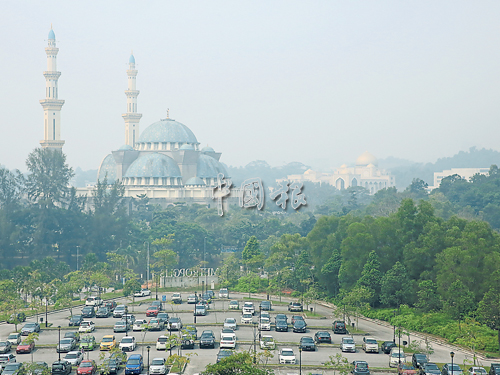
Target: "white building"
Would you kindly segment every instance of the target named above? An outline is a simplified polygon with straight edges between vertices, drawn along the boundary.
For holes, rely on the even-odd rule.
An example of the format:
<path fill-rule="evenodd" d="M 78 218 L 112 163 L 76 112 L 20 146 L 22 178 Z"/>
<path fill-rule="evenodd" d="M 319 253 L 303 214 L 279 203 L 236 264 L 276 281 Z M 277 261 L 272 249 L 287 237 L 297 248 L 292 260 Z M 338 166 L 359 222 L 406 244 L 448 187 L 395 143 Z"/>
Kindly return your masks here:
<path fill-rule="evenodd" d="M 439 187 L 443 178 L 448 177 L 454 175 L 458 175 L 462 178 L 468 181 L 476 174 L 488 175 L 490 168 L 452 168 L 452 169 L 441 171 L 443 172 L 435 172 L 434 177 L 433 186 L 429 186 L 427 190 L 433 190 Z"/>

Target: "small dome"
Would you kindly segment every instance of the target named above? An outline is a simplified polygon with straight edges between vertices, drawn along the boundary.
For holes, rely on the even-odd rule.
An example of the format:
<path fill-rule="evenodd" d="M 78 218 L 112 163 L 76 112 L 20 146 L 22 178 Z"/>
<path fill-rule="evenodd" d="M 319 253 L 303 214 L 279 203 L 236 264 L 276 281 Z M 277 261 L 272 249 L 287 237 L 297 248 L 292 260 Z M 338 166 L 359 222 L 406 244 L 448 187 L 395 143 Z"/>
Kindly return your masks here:
<path fill-rule="evenodd" d="M 107 180 L 107 184 L 112 184 L 116 181 L 117 177 L 116 170 L 117 172 L 117 166 L 114 158 L 112 154 L 108 154 L 103 160 L 99 168 L 98 173 L 97 180 L 102 182 L 106 176 Z"/>
<path fill-rule="evenodd" d="M 340 168 L 345 168 L 343 169 L 347 168 L 347 165 L 346 164 L 342 164 Z"/>
<path fill-rule="evenodd" d="M 207 155 L 200 154 L 198 159 L 197 168 L 197 176 L 201 178 L 217 178 L 219 173 L 223 173 L 225 177 L 228 177 L 227 171 L 222 164 L 215 159 Z"/>
<path fill-rule="evenodd" d="M 149 153 L 141 156 L 132 163 L 126 172 L 125 177 L 181 177 L 180 169 L 173 159 L 166 155 L 157 153 Z"/>
<path fill-rule="evenodd" d="M 375 156 L 374 156 L 368 152 L 364 152 L 363 154 L 359 156 L 356 160 L 356 166 L 368 166 L 369 164 L 373 164 L 374 166 L 378 166 L 378 161 Z"/>
<path fill-rule="evenodd" d="M 129 63 L 134 64 L 135 64 L 135 58 L 132 53 L 129 58 Z"/>
<path fill-rule="evenodd" d="M 201 151 L 201 152 L 206 153 L 215 153 L 215 151 L 212 147 L 206 146 L 207 147 L 203 147 Z"/>
<path fill-rule="evenodd" d="M 134 150 L 132 146 L 128 145 L 124 144 L 126 145 L 122 145 L 118 150 Z"/>
<path fill-rule="evenodd" d="M 52 31 L 52 27 L 50 31 L 49 30 L 48 39 L 51 40 L 55 40 L 55 34 L 53 30 Z"/>
<path fill-rule="evenodd" d="M 188 180 L 185 184 L 185 186 L 205 186 L 205 182 L 200 178 L 198 177 L 193 177 L 189 179 Z"/>
<path fill-rule="evenodd" d="M 190 144 L 185 144 L 181 146 L 180 149 L 181 150 L 194 150 L 194 147 Z"/>
<path fill-rule="evenodd" d="M 369 163 L 367 167 L 370 168 L 375 168 L 375 165 L 371 163 L 370 164 Z"/>
<path fill-rule="evenodd" d="M 163 119 L 150 125 L 143 131 L 139 138 L 138 143 L 158 142 L 177 143 L 186 143 L 197 144 L 198 142 L 194 134 L 187 126 L 172 119 Z"/>

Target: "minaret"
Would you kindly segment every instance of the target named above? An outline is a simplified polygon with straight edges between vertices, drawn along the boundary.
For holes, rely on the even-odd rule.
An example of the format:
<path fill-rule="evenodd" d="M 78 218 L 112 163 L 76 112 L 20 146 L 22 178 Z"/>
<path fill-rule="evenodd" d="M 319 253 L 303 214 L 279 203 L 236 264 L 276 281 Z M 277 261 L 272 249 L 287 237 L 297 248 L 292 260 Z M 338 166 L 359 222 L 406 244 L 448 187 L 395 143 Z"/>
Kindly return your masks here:
<path fill-rule="evenodd" d="M 135 68 L 135 59 L 132 52 L 129 59 L 129 69 L 127 70 L 128 80 L 128 88 L 125 92 L 127 99 L 127 113 L 123 114 L 122 116 L 125 122 L 125 144 L 134 147 L 135 143 L 139 136 L 139 122 L 143 114 L 137 113 L 137 97 L 139 92 L 136 88 L 136 77 L 138 72 Z"/>
<path fill-rule="evenodd" d="M 58 100 L 58 80 L 61 74 L 57 69 L 56 60 L 59 49 L 56 47 L 55 34 L 51 27 L 48 37 L 48 45 L 45 49 L 47 56 L 47 70 L 43 74 L 46 80 L 46 99 L 40 101 L 44 111 L 44 139 L 40 143 L 43 148 L 49 148 L 61 150 L 65 142 L 64 140 L 61 140 L 60 131 L 60 112 L 65 100 Z"/>

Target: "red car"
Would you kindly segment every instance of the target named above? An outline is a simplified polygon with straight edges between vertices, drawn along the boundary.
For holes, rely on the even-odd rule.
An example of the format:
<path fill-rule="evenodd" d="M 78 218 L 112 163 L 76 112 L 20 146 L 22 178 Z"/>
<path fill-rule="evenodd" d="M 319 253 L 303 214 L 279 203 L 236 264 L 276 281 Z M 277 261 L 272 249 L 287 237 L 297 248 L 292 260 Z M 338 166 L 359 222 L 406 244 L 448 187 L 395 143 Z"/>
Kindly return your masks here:
<path fill-rule="evenodd" d="M 158 307 L 156 306 L 149 306 L 146 312 L 146 316 L 149 317 L 156 317 L 158 315 L 159 311 Z"/>
<path fill-rule="evenodd" d="M 23 342 L 17 346 L 16 351 L 17 354 L 26 353 L 31 353 L 35 346 L 35 343 L 33 342 L 31 343 Z"/>
<path fill-rule="evenodd" d="M 411 363 L 400 363 L 398 366 L 398 374 L 401 375 L 415 375 L 417 374 L 417 370 L 415 369 Z"/>
<path fill-rule="evenodd" d="M 77 375 L 93 375 L 95 374 L 97 370 L 97 366 L 95 361 L 93 360 L 83 360 L 80 364 L 76 371 Z"/>

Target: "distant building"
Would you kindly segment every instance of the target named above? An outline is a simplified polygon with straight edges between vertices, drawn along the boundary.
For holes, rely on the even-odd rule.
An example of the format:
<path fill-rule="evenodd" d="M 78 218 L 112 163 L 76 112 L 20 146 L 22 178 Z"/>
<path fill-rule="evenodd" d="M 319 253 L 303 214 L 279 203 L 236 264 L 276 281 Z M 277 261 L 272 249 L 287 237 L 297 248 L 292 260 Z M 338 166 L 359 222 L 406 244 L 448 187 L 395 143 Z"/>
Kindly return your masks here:
<path fill-rule="evenodd" d="M 317 172 L 310 169 L 306 171 L 301 175 L 288 175 L 286 180 L 319 183 L 327 183 L 341 190 L 351 187 L 359 186 L 367 189 L 371 195 L 380 190 L 391 187 L 395 187 L 395 178 L 387 171 L 378 168 L 378 161 L 370 152 L 365 152 L 357 158 L 354 167 L 350 167 L 343 165 L 332 173 L 327 173 Z"/>
<path fill-rule="evenodd" d="M 458 175 L 462 178 L 468 181 L 472 177 L 477 174 L 488 175 L 490 168 L 452 168 L 452 169 L 441 171 L 443 172 L 435 172 L 434 177 L 433 186 L 429 186 L 427 190 L 433 190 L 439 187 L 443 178 L 448 177 L 454 175 Z"/>

